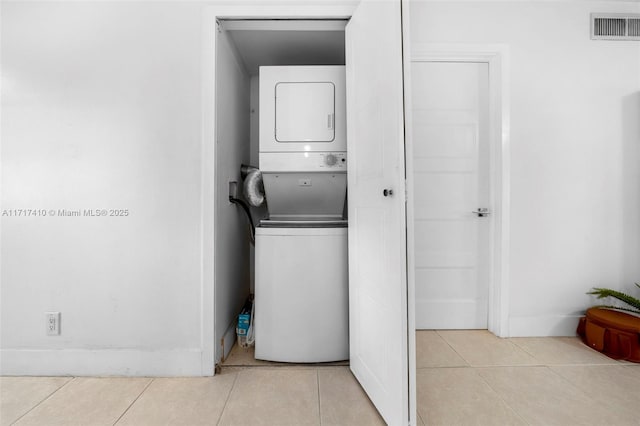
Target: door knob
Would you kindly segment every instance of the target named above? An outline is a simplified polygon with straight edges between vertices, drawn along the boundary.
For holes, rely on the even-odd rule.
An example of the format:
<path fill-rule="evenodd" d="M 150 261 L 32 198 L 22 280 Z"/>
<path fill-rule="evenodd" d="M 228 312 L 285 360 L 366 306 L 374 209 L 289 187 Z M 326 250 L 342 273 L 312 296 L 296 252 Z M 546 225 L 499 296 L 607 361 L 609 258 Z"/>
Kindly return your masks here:
<path fill-rule="evenodd" d="M 478 209 L 471 212 L 478 215 L 478 217 L 485 217 L 489 215 L 490 213 L 488 208 L 478 208 Z"/>
<path fill-rule="evenodd" d="M 392 196 L 393 194 L 393 190 L 391 189 L 385 189 L 383 190 L 383 194 L 386 198 L 388 196 Z"/>

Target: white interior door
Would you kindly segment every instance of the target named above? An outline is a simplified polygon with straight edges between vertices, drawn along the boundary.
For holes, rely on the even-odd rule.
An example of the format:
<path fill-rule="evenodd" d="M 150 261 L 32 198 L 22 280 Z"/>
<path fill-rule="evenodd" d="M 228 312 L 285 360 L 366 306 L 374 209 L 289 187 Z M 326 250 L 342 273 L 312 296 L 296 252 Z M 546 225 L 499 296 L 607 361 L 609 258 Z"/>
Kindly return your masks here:
<path fill-rule="evenodd" d="M 386 422 L 391 425 L 407 425 L 411 421 L 409 405 L 415 407 L 415 402 L 409 400 L 409 369 L 408 354 L 410 342 L 408 338 L 405 199 L 404 177 L 403 81 L 401 15 L 400 1 L 362 1 L 346 27 L 347 119 L 348 143 L 349 277 L 350 341 L 350 368 Z"/>
<path fill-rule="evenodd" d="M 412 62 L 412 98 L 414 163 L 416 327 L 420 329 L 487 329 L 491 222 L 489 172 L 489 67 L 487 63 L 456 62 Z M 490 209 L 486 215 L 475 213 L 479 208 Z"/>

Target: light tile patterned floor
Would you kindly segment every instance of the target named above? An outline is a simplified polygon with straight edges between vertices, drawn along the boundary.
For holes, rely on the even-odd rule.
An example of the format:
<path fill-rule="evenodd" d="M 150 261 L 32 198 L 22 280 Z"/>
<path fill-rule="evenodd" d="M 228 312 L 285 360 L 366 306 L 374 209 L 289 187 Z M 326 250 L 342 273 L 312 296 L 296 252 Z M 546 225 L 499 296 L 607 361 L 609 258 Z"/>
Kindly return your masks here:
<path fill-rule="evenodd" d="M 210 378 L 126 378 L 0 377 L 0 425 L 154 425 L 369 425 L 384 424 L 346 365 L 287 365 L 252 361 L 251 352 L 234 349 L 221 374 Z M 586 347 L 576 338 L 522 338 L 500 339 L 485 331 L 418 331 L 417 336 L 417 373 L 418 425 L 640 425 L 637 409 L 640 404 L 640 365 L 612 360 Z"/>

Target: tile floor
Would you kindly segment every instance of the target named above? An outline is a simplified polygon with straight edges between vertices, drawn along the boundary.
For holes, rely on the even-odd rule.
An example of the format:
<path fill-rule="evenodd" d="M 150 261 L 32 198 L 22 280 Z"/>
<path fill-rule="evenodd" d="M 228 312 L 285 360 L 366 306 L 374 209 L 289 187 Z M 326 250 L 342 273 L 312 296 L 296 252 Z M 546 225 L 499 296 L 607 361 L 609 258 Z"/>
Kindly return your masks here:
<path fill-rule="evenodd" d="M 0 377 L 0 425 L 197 425 L 375 425 L 384 423 L 344 363 L 303 366 L 256 362 L 249 352 L 236 347 L 218 376 L 207 378 Z M 640 425 L 640 365 L 612 360 L 586 347 L 577 338 L 523 338 L 499 339 L 485 331 L 418 331 L 417 336 L 417 403 L 419 425 Z"/>

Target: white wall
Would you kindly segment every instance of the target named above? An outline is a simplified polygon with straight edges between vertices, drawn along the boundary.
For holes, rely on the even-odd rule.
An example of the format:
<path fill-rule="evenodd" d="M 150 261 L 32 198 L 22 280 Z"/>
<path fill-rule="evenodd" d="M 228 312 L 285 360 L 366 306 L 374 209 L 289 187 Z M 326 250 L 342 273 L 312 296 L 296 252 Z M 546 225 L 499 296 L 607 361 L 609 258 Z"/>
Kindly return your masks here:
<path fill-rule="evenodd" d="M 240 171 L 241 164 L 248 164 L 250 159 L 250 79 L 241 62 L 237 57 L 226 33 L 222 32 L 217 34 L 216 61 L 216 150 L 215 154 L 216 192 L 215 240 L 215 305 L 216 361 L 227 355 L 235 340 L 235 325 L 237 316 L 249 294 L 250 280 L 249 244 L 247 220 L 244 213 L 240 207 L 229 202 L 228 181 L 238 182 L 238 196 L 242 193 Z"/>
<path fill-rule="evenodd" d="M 255 75 L 250 77 L 250 107 L 251 111 L 250 118 L 250 165 L 257 167 L 259 166 L 259 76 Z M 253 246 L 250 249 L 250 285 L 251 293 L 255 294 L 255 250 Z M 267 210 L 264 206 L 259 209 L 253 217 L 256 223 L 267 215 Z"/>
<path fill-rule="evenodd" d="M 250 98 L 251 108 L 250 131 L 250 159 L 251 165 L 258 166 L 259 164 L 259 75 L 251 76 L 250 85 Z"/>
<path fill-rule="evenodd" d="M 150 2 L 3 2 L 1 20 L 2 100 L 2 209 L 130 209 L 127 218 L 53 217 L 2 217 L 0 368 L 2 374 L 81 374 L 188 375 L 211 374 L 213 366 L 206 349 L 215 336 L 202 326 L 210 312 L 206 269 L 210 261 L 205 245 L 208 218 L 199 216 L 211 183 L 203 181 L 203 138 L 202 35 L 203 2 Z M 512 199 L 511 314 L 512 334 L 566 333 L 574 324 L 573 314 L 592 303 L 583 293 L 595 284 L 631 289 L 632 281 L 640 281 L 640 185 L 639 164 L 640 63 L 638 42 L 595 42 L 588 40 L 588 14 L 592 11 L 638 11 L 638 2 L 470 2 L 413 3 L 412 32 L 413 42 L 507 43 L 511 50 Z M 273 13 L 320 16 L 343 6 L 294 7 L 280 2 Z M 43 311 L 62 311 L 62 336 L 45 337 Z M 222 316 L 228 319 L 216 331 L 225 330 L 234 314 L 231 306 Z M 265 5 L 259 10 L 248 6 L 246 15 L 267 12 Z"/>
<path fill-rule="evenodd" d="M 211 374 L 213 367 L 203 361 L 201 319 L 201 113 L 201 6 L 191 4 L 94 2 L 88 3 L 2 3 L 2 209 L 129 209 L 128 217 L 2 217 L 1 326 L 1 374 L 93 374 L 170 375 Z M 45 336 L 44 311 L 62 312 L 62 335 L 53 337 Z"/>
<path fill-rule="evenodd" d="M 212 3 L 221 15 L 264 16 L 348 16 L 355 5 L 350 1 L 275 2 L 246 0 L 205 2 L 2 2 L 1 23 L 2 96 L 1 101 L 2 209 L 129 209 L 129 216 L 114 218 L 66 217 L 1 217 L 0 328 L 0 373 L 36 375 L 212 375 L 216 356 L 221 357 L 221 336 L 232 339 L 233 321 L 248 288 L 244 261 L 225 266 L 223 257 L 214 265 L 214 224 L 215 204 L 228 196 L 226 179 L 235 175 L 237 165 L 218 171 L 214 162 L 214 59 Z M 62 311 L 62 335 L 53 337 L 45 336 L 44 311 Z M 223 223 L 240 229 L 243 219 L 235 207 L 228 206 Z M 226 235 L 216 235 L 217 251 L 226 251 L 225 240 L 236 250 L 234 228 Z M 249 158 L 245 152 L 226 152 L 229 159 Z M 224 281 L 215 288 L 216 303 L 214 316 L 214 279 Z M 217 189 L 213 184 L 216 175 L 222 178 Z M 237 133 L 233 138 L 248 138 L 248 134 Z"/>
<path fill-rule="evenodd" d="M 594 1 L 531 1 L 503 2 L 422 1 L 411 4 L 411 45 L 426 43 L 507 44 L 510 53 L 511 229 L 509 334 L 513 336 L 536 335 L 572 335 L 581 311 L 595 302 L 584 293 L 594 286 L 605 286 L 637 292 L 633 283 L 640 280 L 640 138 L 640 41 L 594 41 L 589 38 L 590 12 L 640 12 L 640 2 Z"/>

